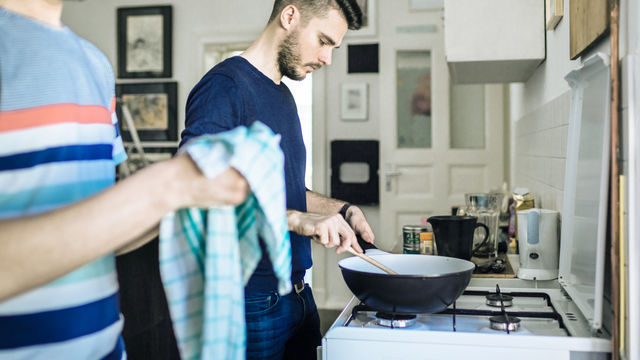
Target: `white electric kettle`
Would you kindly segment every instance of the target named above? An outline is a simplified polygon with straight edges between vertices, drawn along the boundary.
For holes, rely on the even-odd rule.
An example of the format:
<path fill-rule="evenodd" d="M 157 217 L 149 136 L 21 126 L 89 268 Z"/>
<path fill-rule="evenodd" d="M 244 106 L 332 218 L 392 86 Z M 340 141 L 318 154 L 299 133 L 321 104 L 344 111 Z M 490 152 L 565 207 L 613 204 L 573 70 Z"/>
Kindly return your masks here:
<path fill-rule="evenodd" d="M 518 278 L 532 280 L 550 280 L 558 277 L 559 246 L 558 235 L 558 212 L 551 210 L 534 208 L 517 212 L 517 231 L 518 237 L 520 266 L 517 274 Z"/>

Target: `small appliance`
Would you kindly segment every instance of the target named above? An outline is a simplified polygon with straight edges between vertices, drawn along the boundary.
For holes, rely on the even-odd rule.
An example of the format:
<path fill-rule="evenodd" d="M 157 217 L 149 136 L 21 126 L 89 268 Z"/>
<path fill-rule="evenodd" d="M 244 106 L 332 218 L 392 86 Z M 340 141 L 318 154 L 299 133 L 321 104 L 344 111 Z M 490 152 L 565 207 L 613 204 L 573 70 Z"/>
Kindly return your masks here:
<path fill-rule="evenodd" d="M 559 253 L 558 230 L 558 212 L 551 210 L 534 208 L 517 212 L 517 220 L 519 248 L 519 258 L 520 266 L 517 274 L 518 278 L 530 280 L 549 280 L 558 278 Z"/>

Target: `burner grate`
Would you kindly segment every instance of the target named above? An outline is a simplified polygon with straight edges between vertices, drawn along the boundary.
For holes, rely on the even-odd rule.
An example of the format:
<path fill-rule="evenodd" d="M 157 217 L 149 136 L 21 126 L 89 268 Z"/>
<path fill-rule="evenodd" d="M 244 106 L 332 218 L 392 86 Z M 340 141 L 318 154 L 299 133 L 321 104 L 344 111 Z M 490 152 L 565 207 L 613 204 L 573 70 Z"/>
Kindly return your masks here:
<path fill-rule="evenodd" d="M 439 315 L 451 315 L 451 325 L 452 331 L 456 332 L 456 316 L 484 316 L 488 318 L 491 326 L 490 318 L 494 317 L 505 316 L 509 319 L 509 323 L 505 322 L 504 327 L 500 326 L 500 330 L 507 332 L 516 331 L 520 326 L 521 319 L 531 318 L 532 319 L 546 319 L 556 321 L 559 328 L 563 330 L 569 337 L 570 335 L 565 325 L 562 317 L 557 311 L 551 302 L 549 294 L 541 292 L 510 292 L 507 294 L 502 292 L 503 302 L 507 297 L 515 298 L 520 297 L 539 298 L 544 299 L 547 305 L 551 308 L 552 312 L 526 311 L 506 311 L 506 309 L 486 310 L 457 308 L 456 302 L 453 303 L 451 308 L 448 308 L 436 314 Z M 354 320 L 365 322 L 373 320 L 373 315 L 366 312 L 378 312 L 378 310 L 361 302 L 352 308 L 350 318 L 349 316 L 343 326 L 348 326 Z M 467 290 L 462 295 L 485 297 L 492 294 L 498 294 L 490 291 Z M 408 314 L 389 314 L 395 316 L 405 316 Z M 401 326 L 393 326 L 386 325 L 390 328 L 396 327 L 400 328 Z M 512 325 L 517 322 L 519 325 Z"/>

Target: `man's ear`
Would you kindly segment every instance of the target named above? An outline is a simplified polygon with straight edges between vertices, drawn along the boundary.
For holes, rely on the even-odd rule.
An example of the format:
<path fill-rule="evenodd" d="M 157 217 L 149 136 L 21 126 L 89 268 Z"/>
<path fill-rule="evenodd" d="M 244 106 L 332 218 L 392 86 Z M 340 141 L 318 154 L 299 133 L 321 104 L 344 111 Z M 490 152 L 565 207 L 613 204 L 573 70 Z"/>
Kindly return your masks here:
<path fill-rule="evenodd" d="M 280 17 L 280 21 L 281 25 L 285 30 L 289 30 L 297 24 L 300 20 L 300 13 L 295 5 L 290 4 L 285 7 L 281 12 Z"/>

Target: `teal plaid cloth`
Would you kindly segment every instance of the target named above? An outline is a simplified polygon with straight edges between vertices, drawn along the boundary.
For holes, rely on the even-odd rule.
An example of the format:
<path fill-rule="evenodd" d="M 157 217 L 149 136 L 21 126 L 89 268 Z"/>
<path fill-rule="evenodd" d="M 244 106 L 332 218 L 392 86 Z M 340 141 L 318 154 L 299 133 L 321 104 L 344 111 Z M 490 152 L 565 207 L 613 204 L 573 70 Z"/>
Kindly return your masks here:
<path fill-rule="evenodd" d="M 279 283 L 278 293 L 285 294 L 291 291 L 291 251 L 286 215 L 283 157 L 279 144 L 280 137 L 273 134 L 267 126 L 257 121 L 250 128 L 240 127 L 224 133 L 203 136 L 189 142 L 181 151 L 186 151 L 206 176 L 212 178 L 231 167 L 242 173 L 250 185 L 253 192 L 242 205 L 235 207 L 229 206 L 206 209 L 190 208 L 168 214 L 163 218 L 160 228 L 160 269 L 176 336 L 182 359 L 245 359 L 246 333 L 244 310 L 244 286 L 255 269 L 262 255 L 257 236 L 263 239 Z"/>

